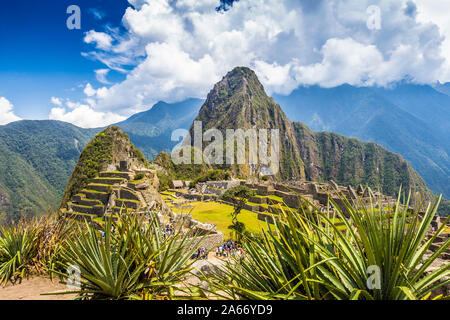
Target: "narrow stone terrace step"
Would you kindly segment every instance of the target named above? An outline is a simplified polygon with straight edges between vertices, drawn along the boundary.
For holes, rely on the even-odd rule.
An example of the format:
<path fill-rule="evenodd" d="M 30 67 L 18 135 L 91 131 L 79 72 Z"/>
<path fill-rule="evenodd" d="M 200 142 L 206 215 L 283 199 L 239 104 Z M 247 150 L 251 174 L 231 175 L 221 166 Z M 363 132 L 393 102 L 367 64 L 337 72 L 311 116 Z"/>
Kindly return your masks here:
<path fill-rule="evenodd" d="M 121 178 L 125 179 L 130 180 L 131 174 L 127 172 L 115 171 L 107 171 L 103 172 L 100 172 L 99 175 L 100 178 Z"/>
<path fill-rule="evenodd" d="M 123 178 L 106 178 L 96 177 L 98 178 L 94 178 L 91 183 L 97 184 L 101 184 L 112 185 L 124 183 L 123 182 L 127 180 Z"/>
<path fill-rule="evenodd" d="M 108 184 L 90 183 L 89 185 L 88 183 L 87 189 L 92 190 L 103 192 L 109 192 L 112 186 Z"/>
<path fill-rule="evenodd" d="M 121 207 L 123 206 L 129 209 L 136 209 L 139 207 L 140 203 L 139 201 L 132 200 L 120 199 L 116 199 L 115 202 L 116 202 L 116 206 Z"/>
<path fill-rule="evenodd" d="M 109 198 L 109 194 L 105 192 L 101 192 L 94 190 L 85 189 L 81 191 L 86 195 L 86 199 L 95 200 L 99 200 L 103 203 L 105 204 L 108 200 Z"/>

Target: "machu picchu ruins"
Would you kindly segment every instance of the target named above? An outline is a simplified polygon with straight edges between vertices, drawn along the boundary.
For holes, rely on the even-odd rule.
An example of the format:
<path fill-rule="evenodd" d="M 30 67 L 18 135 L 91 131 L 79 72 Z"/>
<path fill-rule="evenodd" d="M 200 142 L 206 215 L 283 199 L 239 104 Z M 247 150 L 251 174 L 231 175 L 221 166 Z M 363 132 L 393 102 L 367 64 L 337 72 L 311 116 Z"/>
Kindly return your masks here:
<path fill-rule="evenodd" d="M 157 192 L 158 188 L 158 181 L 156 177 L 156 171 L 144 168 L 135 168 L 131 169 L 127 161 L 123 160 L 118 170 L 100 172 L 86 187 L 77 194 L 72 197 L 71 201 L 67 203 L 67 208 L 61 210 L 63 213 L 73 218 L 86 218 L 94 219 L 100 217 L 107 217 L 121 212 L 150 210 L 157 206 L 161 202 Z"/>

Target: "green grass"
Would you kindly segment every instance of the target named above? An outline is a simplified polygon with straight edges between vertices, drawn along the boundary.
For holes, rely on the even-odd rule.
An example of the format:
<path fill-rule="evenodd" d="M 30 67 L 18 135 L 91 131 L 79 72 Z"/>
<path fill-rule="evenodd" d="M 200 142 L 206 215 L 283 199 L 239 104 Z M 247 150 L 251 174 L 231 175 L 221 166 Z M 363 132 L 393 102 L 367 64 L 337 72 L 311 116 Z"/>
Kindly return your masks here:
<path fill-rule="evenodd" d="M 232 224 L 232 219 L 231 214 L 234 210 L 232 206 L 215 202 L 193 202 L 188 205 L 193 206 L 193 208 L 180 209 L 172 208 L 175 213 L 190 213 L 193 218 L 203 223 L 211 223 L 217 225 L 217 230 L 223 232 L 225 240 L 231 237 L 231 230 L 227 228 Z M 244 223 L 247 231 L 254 233 L 260 233 L 262 229 L 267 230 L 266 224 L 264 222 L 257 219 L 257 214 L 247 210 L 242 210 L 238 217 L 239 222 Z"/>
<path fill-rule="evenodd" d="M 145 181 L 144 177 L 143 179 L 137 180 L 129 181 L 130 184 L 139 184 Z"/>
<path fill-rule="evenodd" d="M 91 208 L 94 206 L 89 206 L 78 204 L 71 202 L 69 202 L 68 205 L 71 205 L 81 207 L 87 208 Z"/>
<path fill-rule="evenodd" d="M 93 190 L 86 189 L 82 190 L 82 192 L 87 193 L 96 193 L 103 194 L 107 194 L 107 192 L 103 192 L 94 190 Z"/>
<path fill-rule="evenodd" d="M 266 198 L 278 201 L 282 203 L 283 202 L 283 198 L 275 195 L 261 196 L 263 195 L 255 195 L 255 197 L 262 198 Z"/>
<path fill-rule="evenodd" d="M 443 233 L 446 234 L 450 234 L 450 227 L 449 226 L 445 226 L 444 229 Z"/>

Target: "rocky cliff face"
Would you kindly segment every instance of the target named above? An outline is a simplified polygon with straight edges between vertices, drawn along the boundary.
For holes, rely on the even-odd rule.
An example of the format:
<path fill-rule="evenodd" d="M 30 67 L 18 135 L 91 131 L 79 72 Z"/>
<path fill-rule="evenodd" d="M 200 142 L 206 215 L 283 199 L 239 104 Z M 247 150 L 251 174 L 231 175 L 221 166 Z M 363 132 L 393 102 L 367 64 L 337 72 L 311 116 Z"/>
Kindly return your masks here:
<path fill-rule="evenodd" d="M 280 138 L 280 169 L 275 178 L 279 180 L 302 180 L 325 181 L 334 180 L 340 184 L 356 186 L 360 184 L 382 189 L 385 194 L 395 194 L 401 185 L 405 188 L 412 188 L 417 191 L 429 192 L 423 180 L 402 157 L 387 150 L 373 143 L 364 143 L 356 139 L 350 139 L 337 134 L 324 132 L 315 133 L 302 123 L 294 123 L 289 120 L 280 107 L 272 98 L 268 97 L 262 85 L 253 71 L 243 67 L 238 67 L 227 74 L 210 92 L 195 121 L 201 121 L 203 133 L 212 128 L 221 131 L 225 141 L 226 129 L 278 129 Z M 232 166 L 233 173 L 237 176 L 248 177 L 250 172 L 248 165 Z M 194 123 L 190 129 L 190 136 L 194 137 Z M 228 169 L 229 165 L 217 166 Z M 209 142 L 202 145 L 204 149 Z M 193 146 L 195 141 L 190 141 Z"/>
<path fill-rule="evenodd" d="M 343 185 L 356 186 L 360 184 L 367 185 L 376 188 L 380 187 L 385 195 L 393 195 L 397 193 L 400 185 L 423 193 L 429 192 L 423 180 L 411 166 L 399 155 L 388 151 L 375 143 L 364 143 L 357 139 L 351 139 L 335 133 L 321 132 L 317 133 L 312 131 L 304 124 L 295 122 L 293 124 L 301 155 L 306 165 L 306 175 L 309 180 L 318 181 L 325 181 L 334 180 Z"/>
<path fill-rule="evenodd" d="M 292 124 L 278 105 L 266 93 L 262 85 L 253 71 L 247 68 L 239 67 L 228 73 L 210 92 L 195 121 L 201 121 L 203 126 L 203 132 L 213 128 L 222 131 L 225 140 L 227 129 L 241 129 L 245 131 L 249 129 L 278 129 L 280 138 L 280 169 L 277 177 L 284 179 L 300 179 L 305 178 L 304 165 L 300 156 Z M 232 170 L 236 175 L 247 176 L 252 172 L 248 165 L 235 165 Z M 190 129 L 191 137 L 194 137 L 194 124 Z"/>

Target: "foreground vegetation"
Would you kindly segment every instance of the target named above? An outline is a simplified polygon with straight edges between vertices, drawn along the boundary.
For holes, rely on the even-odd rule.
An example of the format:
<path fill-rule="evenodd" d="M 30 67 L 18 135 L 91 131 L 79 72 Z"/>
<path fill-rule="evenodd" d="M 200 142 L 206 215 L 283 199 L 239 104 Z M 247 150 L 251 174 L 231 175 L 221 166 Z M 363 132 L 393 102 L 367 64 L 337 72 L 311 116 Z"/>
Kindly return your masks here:
<path fill-rule="evenodd" d="M 35 275 L 59 276 L 62 281 L 72 280 L 66 272 L 69 267 L 77 267 L 81 275 L 77 299 L 188 299 L 208 298 L 221 299 L 311 299 L 317 300 L 344 299 L 387 299 L 391 300 L 430 299 L 432 291 L 449 283 L 450 265 L 446 264 L 430 272 L 425 272 L 441 253 L 449 249 L 449 239 L 433 254 L 426 253 L 435 239 L 444 232 L 445 224 L 427 241 L 425 237 L 441 200 L 437 199 L 426 208 L 418 208 L 412 214 L 398 201 L 393 214 L 383 215 L 383 211 L 372 208 L 361 211 L 357 203 L 345 202 L 350 218 L 339 209 L 334 212 L 321 212 L 310 203 L 298 212 L 282 209 L 274 224 L 260 229 L 258 236 L 248 233 L 241 235 L 246 254 L 238 259 L 230 259 L 210 274 L 193 273 L 191 256 L 202 240 L 177 231 L 175 236 L 165 237 L 156 219 L 143 215 L 123 215 L 116 221 L 109 220 L 101 225 L 75 222 L 51 217 L 16 224 L 0 229 L 0 279 L 3 284 L 10 282 L 16 283 L 24 278 Z M 189 284 L 194 276 L 204 284 L 209 284 L 208 288 Z M 345 227 L 337 228 L 333 222 L 337 218 L 344 222 Z M 418 211 L 426 211 L 422 217 Z"/>
<path fill-rule="evenodd" d="M 442 246 L 430 256 L 425 255 L 433 242 L 444 230 L 445 224 L 426 242 L 425 237 L 439 204 L 439 199 L 426 208 L 423 218 L 419 219 L 419 207 L 414 215 L 409 215 L 407 207 L 397 202 L 393 216 L 384 217 L 382 211 L 373 208 L 364 210 L 360 214 L 355 205 L 343 199 L 350 216 L 348 221 L 341 209 L 336 210 L 336 216 L 345 222 L 345 230 L 336 227 L 332 221 L 334 217 L 330 212 L 322 213 L 313 207 L 297 213 L 282 210 L 282 218 L 278 220 L 270 231 L 263 231 L 263 236 L 258 238 L 250 237 L 244 244 L 248 257 L 238 262 L 229 262 L 209 279 L 212 288 L 211 293 L 223 297 L 231 297 L 235 299 L 352 299 L 386 300 L 428 299 L 432 291 L 449 283 L 450 265 L 446 264 L 426 275 L 425 270 L 435 261 L 438 256 L 449 248 L 450 238 Z M 379 278 L 372 278 L 374 272 L 379 274 Z M 332 204 L 338 209 L 337 203 Z"/>

